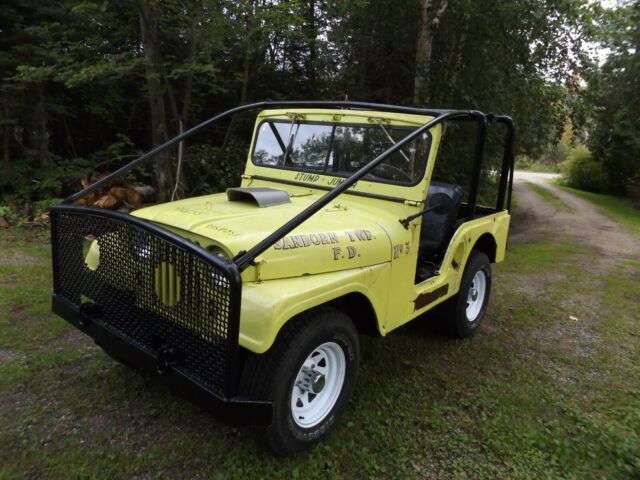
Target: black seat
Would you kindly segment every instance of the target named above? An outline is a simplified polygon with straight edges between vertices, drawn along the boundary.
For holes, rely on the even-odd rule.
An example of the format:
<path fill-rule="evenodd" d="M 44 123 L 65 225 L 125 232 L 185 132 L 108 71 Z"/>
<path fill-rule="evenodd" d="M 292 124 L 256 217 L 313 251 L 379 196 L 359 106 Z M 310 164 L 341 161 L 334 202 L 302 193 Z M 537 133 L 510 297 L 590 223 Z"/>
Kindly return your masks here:
<path fill-rule="evenodd" d="M 440 253 L 448 243 L 453 233 L 453 229 L 457 219 L 459 209 L 463 195 L 463 189 L 458 185 L 432 181 L 429 187 L 425 205 L 430 205 L 431 198 L 437 193 L 443 193 L 450 197 L 454 206 L 445 213 L 437 213 L 434 211 L 430 211 L 423 216 L 420 238 L 419 253 L 420 257 L 427 258 Z"/>

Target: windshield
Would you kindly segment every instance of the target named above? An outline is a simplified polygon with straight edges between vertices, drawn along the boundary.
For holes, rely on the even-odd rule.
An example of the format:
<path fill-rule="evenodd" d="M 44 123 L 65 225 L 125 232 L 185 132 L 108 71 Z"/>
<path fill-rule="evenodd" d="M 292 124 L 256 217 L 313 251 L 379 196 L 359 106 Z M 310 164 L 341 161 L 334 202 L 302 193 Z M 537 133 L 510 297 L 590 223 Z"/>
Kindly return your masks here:
<path fill-rule="evenodd" d="M 289 121 L 268 120 L 260 124 L 252 158 L 255 165 L 290 169 L 336 176 L 348 176 L 372 160 L 416 129 L 415 127 L 393 126 L 385 124 L 381 121 L 373 124 L 341 125 L 322 123 L 304 123 Z M 367 180 L 413 185 L 420 181 L 423 175 L 429 150 L 430 137 L 426 132 L 394 154 L 366 176 Z"/>

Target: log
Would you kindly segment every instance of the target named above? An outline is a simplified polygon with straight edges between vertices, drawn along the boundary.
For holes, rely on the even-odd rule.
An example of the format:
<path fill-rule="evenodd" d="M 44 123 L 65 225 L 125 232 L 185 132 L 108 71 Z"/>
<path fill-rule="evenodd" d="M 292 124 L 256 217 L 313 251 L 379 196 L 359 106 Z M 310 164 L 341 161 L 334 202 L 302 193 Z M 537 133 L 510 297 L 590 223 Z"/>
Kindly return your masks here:
<path fill-rule="evenodd" d="M 116 196 L 109 194 L 107 194 L 100 197 L 93 205 L 100 208 L 111 209 L 115 209 L 121 204 L 121 200 Z"/>

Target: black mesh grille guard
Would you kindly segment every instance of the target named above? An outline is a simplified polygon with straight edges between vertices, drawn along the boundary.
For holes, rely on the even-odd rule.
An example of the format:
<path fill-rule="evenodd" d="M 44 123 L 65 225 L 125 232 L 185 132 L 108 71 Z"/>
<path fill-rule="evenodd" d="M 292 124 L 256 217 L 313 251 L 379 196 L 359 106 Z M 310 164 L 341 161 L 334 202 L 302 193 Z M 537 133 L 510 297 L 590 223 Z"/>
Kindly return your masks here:
<path fill-rule="evenodd" d="M 237 382 L 237 359 L 240 307 L 241 279 L 236 266 L 214 256 L 199 246 L 152 223 L 121 213 L 87 207 L 71 206 L 55 206 L 51 210 L 54 293 L 79 312 L 80 317 L 108 329 L 142 350 L 156 357 L 159 373 L 164 369 L 175 368 L 194 382 L 224 398 L 234 396 Z M 85 263 L 88 250 L 92 250 L 93 262 Z"/>

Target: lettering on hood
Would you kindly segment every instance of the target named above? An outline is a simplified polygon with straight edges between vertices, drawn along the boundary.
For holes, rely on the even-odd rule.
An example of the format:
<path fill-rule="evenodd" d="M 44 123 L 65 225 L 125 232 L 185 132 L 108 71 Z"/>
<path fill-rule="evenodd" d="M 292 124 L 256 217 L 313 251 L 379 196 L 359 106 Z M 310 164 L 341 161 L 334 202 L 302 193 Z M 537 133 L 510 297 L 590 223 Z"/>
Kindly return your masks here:
<path fill-rule="evenodd" d="M 276 250 L 285 250 L 311 246 L 312 245 L 322 245 L 339 243 L 338 234 L 333 232 L 304 234 L 287 236 L 275 243 L 273 247 Z"/>
<path fill-rule="evenodd" d="M 274 250 L 285 250 L 305 247 L 340 243 L 340 240 L 336 232 L 320 232 L 322 233 L 302 234 L 286 236 L 274 244 Z M 370 230 L 354 230 L 345 232 L 351 242 L 366 242 L 376 238 Z M 348 258 L 353 258 L 354 254 Z"/>

